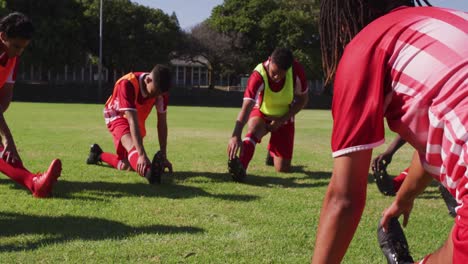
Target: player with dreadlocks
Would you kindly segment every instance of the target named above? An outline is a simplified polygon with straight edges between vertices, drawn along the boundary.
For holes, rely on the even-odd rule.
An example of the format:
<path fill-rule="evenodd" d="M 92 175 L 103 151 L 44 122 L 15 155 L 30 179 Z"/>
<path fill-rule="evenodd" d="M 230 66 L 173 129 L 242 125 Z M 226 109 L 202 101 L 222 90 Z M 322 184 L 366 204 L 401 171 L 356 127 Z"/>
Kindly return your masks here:
<path fill-rule="evenodd" d="M 416 149 L 408 175 L 391 206 L 385 211 L 378 230 L 380 245 L 389 263 L 413 263 L 407 244 L 397 219 L 402 214 L 406 225 L 414 200 L 434 178 L 442 183 L 456 199 L 458 204 L 454 227 L 444 246 L 434 253 L 425 257 L 422 263 L 468 263 L 468 78 L 468 14 L 459 11 L 432 7 L 415 7 L 411 0 L 321 0 L 320 30 L 323 64 L 327 82 L 334 81 L 332 149 L 334 160 L 333 174 L 324 200 L 320 218 L 312 263 L 341 263 L 357 228 L 365 206 L 367 178 L 373 148 L 384 143 L 384 117 L 389 127 Z"/>

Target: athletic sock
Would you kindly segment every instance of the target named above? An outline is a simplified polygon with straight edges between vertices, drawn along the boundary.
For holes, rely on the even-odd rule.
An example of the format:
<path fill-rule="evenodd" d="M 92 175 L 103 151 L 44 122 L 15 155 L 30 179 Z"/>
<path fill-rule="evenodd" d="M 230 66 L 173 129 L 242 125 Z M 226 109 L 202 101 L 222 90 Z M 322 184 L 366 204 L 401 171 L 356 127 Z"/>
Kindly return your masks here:
<path fill-rule="evenodd" d="M 128 156 L 128 160 L 130 164 L 133 169 L 133 170 L 137 171 L 137 165 L 139 156 L 137 151 L 135 147 L 133 147 L 129 152 Z M 144 171 L 146 172 L 151 167 L 146 167 Z"/>
<path fill-rule="evenodd" d="M 102 161 L 119 170 L 122 170 L 124 163 L 120 160 L 119 159 L 117 155 L 111 153 L 103 152 L 100 157 Z"/>
<path fill-rule="evenodd" d="M 399 192 L 398 191 L 405 179 L 408 173 L 409 167 L 402 172 L 397 177 L 393 178 L 394 191 L 397 192 Z"/>
<path fill-rule="evenodd" d="M 32 193 L 33 189 L 33 179 L 36 175 L 32 173 L 25 168 L 21 162 L 16 162 L 12 164 L 8 163 L 2 159 L 0 159 L 0 171 L 16 182 L 30 190 Z"/>
<path fill-rule="evenodd" d="M 239 158 L 245 170 L 248 166 L 254 154 L 256 144 L 260 141 L 251 133 L 248 133 L 244 139 L 242 143 L 243 145 L 242 151 Z"/>

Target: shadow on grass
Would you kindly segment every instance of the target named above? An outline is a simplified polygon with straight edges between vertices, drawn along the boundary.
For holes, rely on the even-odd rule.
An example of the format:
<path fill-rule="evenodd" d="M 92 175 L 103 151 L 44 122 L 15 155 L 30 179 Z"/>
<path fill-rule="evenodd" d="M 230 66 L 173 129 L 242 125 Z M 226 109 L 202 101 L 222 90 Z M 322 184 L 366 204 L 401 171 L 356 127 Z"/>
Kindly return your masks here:
<path fill-rule="evenodd" d="M 313 171 L 308 171 L 304 169 L 304 166 L 292 166 L 290 172 L 282 174 L 282 177 L 274 176 L 260 176 L 254 175 L 247 173 L 247 177 L 244 184 L 256 186 L 268 187 L 279 186 L 286 188 L 310 188 L 327 186 L 331 177 L 331 172 Z M 318 181 L 310 182 L 314 180 L 327 180 L 325 181 Z M 299 176 L 295 175 L 297 173 L 304 175 Z"/>
<path fill-rule="evenodd" d="M 120 222 L 105 219 L 74 216 L 62 216 L 54 217 L 46 216 L 28 215 L 6 212 L 0 212 L 0 237 L 2 238 L 26 235 L 37 235 L 42 237 L 36 241 L 30 241 L 23 243 L 14 242 L 10 244 L 0 244 L 0 252 L 13 251 L 33 250 L 48 244 L 62 243 L 74 240 L 88 240 L 92 241 L 110 239 L 122 239 L 143 234 L 156 234 L 161 235 L 183 233 L 192 234 L 204 232 L 201 228 L 186 226 L 180 226 L 156 225 L 137 227 L 130 226 Z"/>
<path fill-rule="evenodd" d="M 290 188 L 320 187 L 328 184 L 328 182 L 304 183 L 299 181 L 304 181 L 324 179 L 328 179 L 331 177 L 331 173 L 327 172 L 315 172 L 305 171 L 303 166 L 294 166 L 290 173 L 284 173 L 285 177 L 269 176 L 260 176 L 247 173 L 247 176 L 245 184 L 249 185 L 270 187 L 275 186 L 280 186 Z M 203 172 L 187 171 L 177 171 L 172 174 L 172 176 L 166 176 L 163 182 L 170 183 L 177 181 L 184 181 L 192 178 L 199 177 L 205 178 L 213 182 L 233 182 L 231 176 L 228 172 L 224 173 Z M 293 173 L 303 173 L 305 176 L 294 176 Z"/>
<path fill-rule="evenodd" d="M 57 199 L 77 199 L 99 201 L 106 201 L 114 198 L 131 197 L 162 197 L 172 199 L 185 199 L 197 197 L 208 197 L 218 199 L 233 201 L 242 201 L 246 202 L 258 199 L 260 197 L 253 195 L 227 194 L 215 194 L 207 192 L 201 188 L 182 185 L 168 184 L 164 182 L 160 185 L 150 185 L 144 181 L 140 183 L 131 183 L 111 182 L 97 181 L 87 182 L 69 181 L 61 179 L 60 178 L 53 190 L 53 197 Z M 5 179 L 0 179 L 0 184 L 10 184 L 14 186 L 13 188 L 24 189 L 22 186 L 16 185 L 13 181 Z"/>

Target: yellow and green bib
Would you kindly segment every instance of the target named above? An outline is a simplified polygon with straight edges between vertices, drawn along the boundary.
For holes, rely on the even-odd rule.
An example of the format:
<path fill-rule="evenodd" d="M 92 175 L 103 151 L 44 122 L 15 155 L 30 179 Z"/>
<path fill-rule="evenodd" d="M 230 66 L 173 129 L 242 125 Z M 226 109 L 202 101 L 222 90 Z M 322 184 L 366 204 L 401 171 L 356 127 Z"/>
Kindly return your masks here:
<path fill-rule="evenodd" d="M 272 91 L 269 85 L 268 78 L 268 74 L 263 65 L 264 64 L 259 64 L 254 70 L 258 72 L 262 76 L 264 84 L 264 92 L 262 102 L 260 107 L 260 111 L 264 114 L 268 116 L 278 117 L 282 116 L 287 113 L 292 102 L 294 97 L 294 89 L 293 74 L 292 67 L 288 68 L 285 78 L 285 82 L 282 88 L 277 92 Z"/>

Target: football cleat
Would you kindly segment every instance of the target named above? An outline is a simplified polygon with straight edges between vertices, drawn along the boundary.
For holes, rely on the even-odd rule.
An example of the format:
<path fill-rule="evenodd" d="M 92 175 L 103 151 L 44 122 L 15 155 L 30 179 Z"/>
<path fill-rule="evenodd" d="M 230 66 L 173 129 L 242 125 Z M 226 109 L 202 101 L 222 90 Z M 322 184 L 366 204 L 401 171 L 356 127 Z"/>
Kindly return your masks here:
<path fill-rule="evenodd" d="M 414 261 L 410 254 L 408 244 L 405 236 L 403 231 L 397 218 L 391 218 L 388 225 L 388 229 L 385 233 L 379 219 L 378 232 L 378 241 L 381 249 L 387 260 L 387 264 L 399 264 L 414 263 Z"/>
<path fill-rule="evenodd" d="M 47 171 L 41 174 L 36 175 L 33 179 L 33 191 L 32 193 L 34 197 L 39 198 L 45 198 L 50 196 L 52 192 L 52 189 L 57 180 L 60 176 L 62 168 L 61 160 L 55 158 L 50 165 Z"/>
<path fill-rule="evenodd" d="M 443 185 L 439 184 L 438 188 L 443 199 L 446 205 L 450 215 L 453 217 L 455 217 L 457 213 L 456 212 L 456 208 L 458 205 L 457 201 L 456 200 L 453 196 Z"/>
<path fill-rule="evenodd" d="M 268 150 L 265 162 L 265 165 L 270 166 L 274 166 L 274 160 L 269 151 Z"/>
<path fill-rule="evenodd" d="M 394 187 L 393 181 L 388 174 L 386 170 L 386 168 L 381 169 L 380 171 L 376 170 L 375 171 L 373 167 L 373 175 L 376 181 L 376 184 L 380 192 L 386 196 L 395 196 L 396 194 Z"/>
<path fill-rule="evenodd" d="M 165 159 L 161 151 L 158 151 L 153 157 L 149 173 L 144 174 L 146 179 L 147 179 L 150 184 L 161 184 L 161 177 L 163 173 L 164 167 L 164 163 Z"/>
<path fill-rule="evenodd" d="M 230 174 L 231 172 L 232 179 L 237 182 L 242 182 L 245 180 L 246 176 L 246 172 L 239 158 L 238 159 L 237 157 L 233 159 L 228 161 L 228 169 Z"/>
<path fill-rule="evenodd" d="M 89 155 L 86 161 L 87 164 L 98 164 L 98 162 L 101 162 L 101 154 L 104 152 L 98 144 L 93 144 L 92 146 L 91 144 Z"/>

